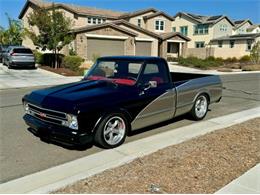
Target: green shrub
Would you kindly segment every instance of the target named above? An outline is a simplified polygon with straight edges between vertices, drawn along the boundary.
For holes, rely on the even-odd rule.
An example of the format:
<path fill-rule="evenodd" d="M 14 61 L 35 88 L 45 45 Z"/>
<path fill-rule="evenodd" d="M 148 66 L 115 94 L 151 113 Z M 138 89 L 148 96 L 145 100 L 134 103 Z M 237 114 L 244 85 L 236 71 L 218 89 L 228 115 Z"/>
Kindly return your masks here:
<path fill-rule="evenodd" d="M 63 67 L 67 68 L 73 71 L 78 71 L 80 68 L 79 67 L 82 63 L 84 61 L 81 57 L 77 56 L 65 56 L 63 59 L 62 63 Z"/>
<path fill-rule="evenodd" d="M 242 56 L 239 60 L 241 62 L 250 62 L 251 60 L 250 56 L 248 55 L 244 55 L 246 56 Z"/>
<path fill-rule="evenodd" d="M 175 62 L 179 60 L 178 58 L 174 57 L 167 57 L 167 61 L 171 62 Z"/>
<path fill-rule="evenodd" d="M 224 63 L 221 61 L 217 60 L 213 57 L 210 57 L 206 59 L 202 59 L 195 57 L 191 57 L 193 56 L 185 58 L 180 57 L 179 60 L 179 64 L 186 66 L 199 68 L 204 69 L 206 69 L 212 67 L 217 67 L 222 65 Z"/>
<path fill-rule="evenodd" d="M 214 56 L 210 56 L 205 59 L 211 61 L 212 61 L 216 60 Z"/>
<path fill-rule="evenodd" d="M 33 51 L 35 58 L 35 62 L 38 64 L 43 64 L 43 54 L 41 53 L 36 50 Z"/>
<path fill-rule="evenodd" d="M 232 57 L 232 59 L 230 56 L 228 59 L 227 57 L 224 61 L 227 63 L 233 63 L 238 62 L 238 59 L 236 57 Z"/>

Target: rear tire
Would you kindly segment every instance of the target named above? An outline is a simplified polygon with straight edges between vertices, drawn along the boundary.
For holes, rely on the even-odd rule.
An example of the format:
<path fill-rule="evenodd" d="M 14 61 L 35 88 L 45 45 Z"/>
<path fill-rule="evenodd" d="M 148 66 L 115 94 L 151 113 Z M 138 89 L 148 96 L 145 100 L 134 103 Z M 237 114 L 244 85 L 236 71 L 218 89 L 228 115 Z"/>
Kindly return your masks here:
<path fill-rule="evenodd" d="M 130 127 L 126 117 L 123 114 L 119 113 L 112 113 L 104 117 L 98 126 L 94 136 L 94 141 L 102 147 L 108 149 L 117 147 L 124 143 L 127 133 Z"/>
<path fill-rule="evenodd" d="M 195 101 L 192 109 L 190 113 L 193 119 L 199 121 L 197 120 L 202 120 L 206 115 L 208 111 L 208 107 L 209 103 L 208 98 L 205 94 L 202 94 L 198 96 Z"/>

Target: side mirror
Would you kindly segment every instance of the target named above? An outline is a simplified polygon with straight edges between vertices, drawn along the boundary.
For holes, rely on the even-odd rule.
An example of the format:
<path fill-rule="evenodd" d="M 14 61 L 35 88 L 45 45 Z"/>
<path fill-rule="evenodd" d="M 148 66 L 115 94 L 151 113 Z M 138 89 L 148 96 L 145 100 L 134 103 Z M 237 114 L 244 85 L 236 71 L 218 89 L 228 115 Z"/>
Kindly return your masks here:
<path fill-rule="evenodd" d="M 144 91 L 145 91 L 151 88 L 156 88 L 157 86 L 157 81 L 150 81 L 144 85 Z"/>

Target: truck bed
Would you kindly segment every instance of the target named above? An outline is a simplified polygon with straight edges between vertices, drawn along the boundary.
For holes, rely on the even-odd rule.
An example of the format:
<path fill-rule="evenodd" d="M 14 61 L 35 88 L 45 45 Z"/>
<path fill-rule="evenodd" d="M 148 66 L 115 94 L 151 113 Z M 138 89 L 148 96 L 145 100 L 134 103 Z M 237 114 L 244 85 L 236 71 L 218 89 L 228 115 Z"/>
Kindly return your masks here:
<path fill-rule="evenodd" d="M 204 74 L 188 73 L 176 72 L 172 72 L 170 73 L 171 75 L 172 81 L 173 81 L 176 87 L 190 80 L 195 79 L 211 76 L 212 76 L 214 75 Z"/>
<path fill-rule="evenodd" d="M 176 116 L 189 112 L 191 110 L 195 100 L 197 96 L 198 95 L 202 93 L 208 93 L 209 103 L 211 103 L 219 101 L 222 95 L 222 86 L 220 78 L 218 75 L 202 74 L 187 73 L 171 72 L 170 74 L 172 78 L 172 80 L 176 89 L 177 96 L 176 107 Z"/>

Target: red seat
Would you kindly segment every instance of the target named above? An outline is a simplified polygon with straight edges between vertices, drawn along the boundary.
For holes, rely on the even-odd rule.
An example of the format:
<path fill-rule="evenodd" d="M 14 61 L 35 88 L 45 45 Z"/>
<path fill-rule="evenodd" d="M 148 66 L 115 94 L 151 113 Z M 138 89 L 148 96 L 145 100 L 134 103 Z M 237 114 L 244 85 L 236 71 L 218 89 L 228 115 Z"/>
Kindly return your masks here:
<path fill-rule="evenodd" d="M 164 83 L 163 79 L 160 77 L 153 77 L 152 76 L 151 81 L 156 81 L 158 83 L 156 84 L 160 84 Z"/>

